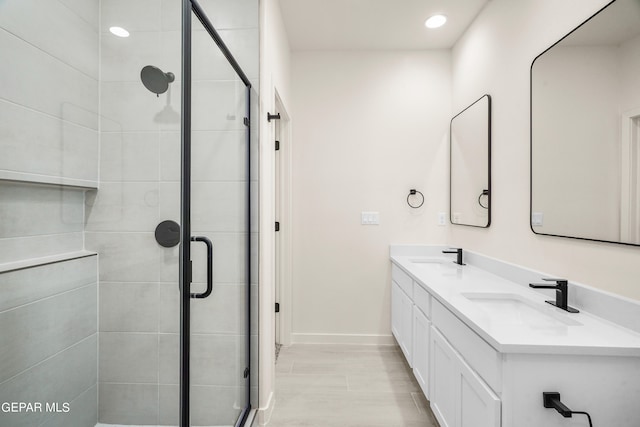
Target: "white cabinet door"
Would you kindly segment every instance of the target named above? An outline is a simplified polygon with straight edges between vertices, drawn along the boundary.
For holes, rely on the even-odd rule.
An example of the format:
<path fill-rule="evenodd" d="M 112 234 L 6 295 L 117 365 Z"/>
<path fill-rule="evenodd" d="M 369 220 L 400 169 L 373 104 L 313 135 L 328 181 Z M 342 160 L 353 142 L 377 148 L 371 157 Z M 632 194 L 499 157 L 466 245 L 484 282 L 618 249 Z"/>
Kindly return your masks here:
<path fill-rule="evenodd" d="M 459 374 L 457 383 L 459 384 L 459 396 L 457 400 L 458 405 L 457 414 L 457 427 L 500 427 L 501 423 L 501 404 L 500 400 L 493 392 L 471 369 L 461 358 L 459 361 Z"/>
<path fill-rule="evenodd" d="M 413 372 L 416 379 L 427 399 L 430 399 L 429 386 L 429 367 L 430 327 L 431 323 L 418 307 L 417 305 L 413 305 Z"/>
<path fill-rule="evenodd" d="M 435 327 L 431 327 L 431 341 L 430 400 L 432 409 L 438 421 L 442 427 L 501 427 L 501 402 L 498 397 L 462 359 Z"/>
<path fill-rule="evenodd" d="M 457 406 L 456 401 L 458 394 L 456 390 L 456 380 L 458 376 L 458 365 L 457 356 L 454 350 L 435 328 L 431 326 L 430 359 L 430 404 L 434 414 L 441 427 L 456 427 L 456 410 Z"/>
<path fill-rule="evenodd" d="M 404 291 L 400 290 L 400 308 L 401 326 L 400 333 L 401 337 L 400 346 L 410 367 L 413 367 L 413 354 L 412 350 L 413 332 L 413 303 L 411 299 Z"/>
<path fill-rule="evenodd" d="M 412 366 L 412 349 L 413 331 L 412 327 L 413 319 L 413 303 L 410 298 L 395 281 L 392 281 L 391 296 L 392 332 L 404 354 L 409 365 Z"/>
<path fill-rule="evenodd" d="M 395 281 L 392 281 L 391 288 L 391 327 L 392 333 L 395 337 L 399 345 L 402 340 L 401 328 L 402 330 L 402 319 L 401 315 L 402 303 L 401 301 L 402 297 L 402 291 L 399 286 Z"/>

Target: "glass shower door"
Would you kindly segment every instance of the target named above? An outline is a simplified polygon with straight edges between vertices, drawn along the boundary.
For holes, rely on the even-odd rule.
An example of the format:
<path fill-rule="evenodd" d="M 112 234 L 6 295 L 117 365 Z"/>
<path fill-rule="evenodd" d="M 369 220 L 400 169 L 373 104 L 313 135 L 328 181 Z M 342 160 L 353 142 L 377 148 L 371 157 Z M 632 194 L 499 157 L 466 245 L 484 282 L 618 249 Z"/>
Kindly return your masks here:
<path fill-rule="evenodd" d="M 249 225 L 249 89 L 248 82 L 197 3 L 185 0 L 183 7 L 183 94 L 181 210 L 182 237 L 181 250 L 181 355 L 180 426 L 238 426 L 247 415 L 249 404 L 249 258 L 250 254 Z"/>

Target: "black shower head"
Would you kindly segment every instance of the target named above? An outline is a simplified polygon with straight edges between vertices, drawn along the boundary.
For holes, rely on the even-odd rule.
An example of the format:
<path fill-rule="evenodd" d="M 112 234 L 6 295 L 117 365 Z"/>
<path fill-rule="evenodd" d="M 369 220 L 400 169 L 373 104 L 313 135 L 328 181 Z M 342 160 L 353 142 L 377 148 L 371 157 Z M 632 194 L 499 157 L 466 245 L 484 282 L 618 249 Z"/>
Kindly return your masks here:
<path fill-rule="evenodd" d="M 170 72 L 165 73 L 157 67 L 150 65 L 146 65 L 141 71 L 141 79 L 145 87 L 150 91 L 158 95 L 167 91 L 169 84 L 175 80 L 175 75 Z"/>

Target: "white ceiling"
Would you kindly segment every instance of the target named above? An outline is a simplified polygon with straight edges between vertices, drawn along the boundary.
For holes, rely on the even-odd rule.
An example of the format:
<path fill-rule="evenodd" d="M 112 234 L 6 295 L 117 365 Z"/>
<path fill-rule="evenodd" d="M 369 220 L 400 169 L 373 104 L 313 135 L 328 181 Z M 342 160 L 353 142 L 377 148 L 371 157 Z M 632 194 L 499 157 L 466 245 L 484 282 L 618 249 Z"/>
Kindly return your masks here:
<path fill-rule="evenodd" d="M 451 48 L 484 6 L 489 0 L 280 0 L 281 9 L 291 49 L 296 50 L 416 49 L 428 49 Z M 428 29 L 423 25 L 426 18 L 437 13 L 446 14 L 449 21 L 439 29 Z"/>

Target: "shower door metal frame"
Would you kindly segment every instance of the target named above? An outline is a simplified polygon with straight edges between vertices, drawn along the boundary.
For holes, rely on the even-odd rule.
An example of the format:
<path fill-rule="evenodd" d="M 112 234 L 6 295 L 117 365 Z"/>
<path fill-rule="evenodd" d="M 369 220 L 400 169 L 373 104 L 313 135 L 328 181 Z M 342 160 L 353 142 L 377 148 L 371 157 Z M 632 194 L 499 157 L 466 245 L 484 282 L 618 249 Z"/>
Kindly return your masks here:
<path fill-rule="evenodd" d="M 246 173 L 247 192 L 246 205 L 246 257 L 245 261 L 246 301 L 247 313 L 245 334 L 246 338 L 246 367 L 245 372 L 246 400 L 247 404 L 240 414 L 235 426 L 242 426 L 251 410 L 250 397 L 250 360 L 251 355 L 250 336 L 251 313 L 250 309 L 251 287 L 251 214 L 250 210 L 251 202 L 250 180 L 251 162 L 251 114 L 251 83 L 218 33 L 202 8 L 196 0 L 182 0 L 182 72 L 181 159 L 180 210 L 181 232 L 179 262 L 180 308 L 180 397 L 179 427 L 190 427 L 190 349 L 191 327 L 190 323 L 191 283 L 191 253 L 190 249 L 191 233 L 191 92 L 192 17 L 196 16 L 226 58 L 246 87 L 246 114 L 244 122 L 246 129 L 247 154 Z"/>

